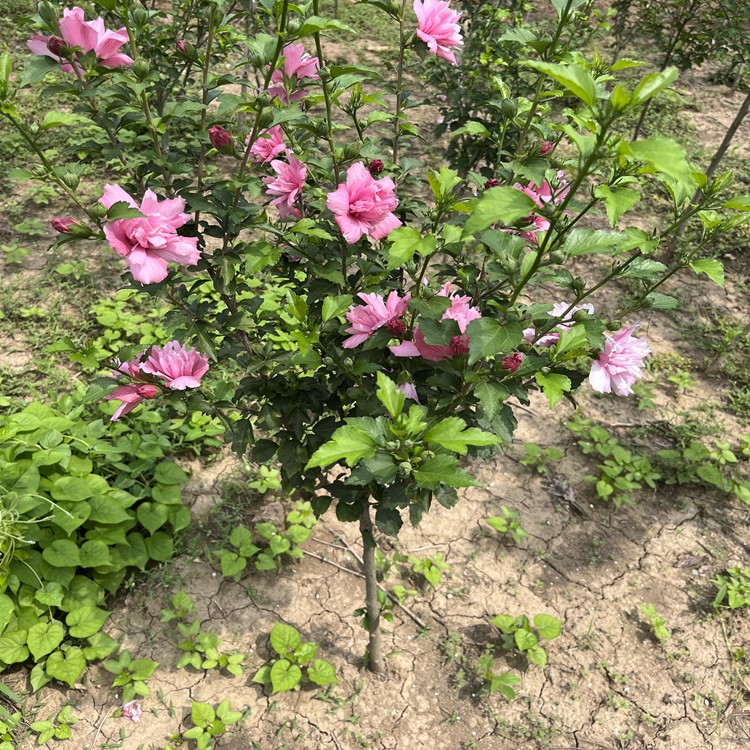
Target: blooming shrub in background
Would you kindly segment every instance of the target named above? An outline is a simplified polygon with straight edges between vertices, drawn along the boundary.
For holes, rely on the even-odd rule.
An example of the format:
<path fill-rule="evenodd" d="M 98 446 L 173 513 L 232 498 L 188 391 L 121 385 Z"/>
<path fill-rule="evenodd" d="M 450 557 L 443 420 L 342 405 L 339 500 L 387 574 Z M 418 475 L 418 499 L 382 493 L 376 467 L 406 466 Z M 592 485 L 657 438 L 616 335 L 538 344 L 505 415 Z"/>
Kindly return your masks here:
<path fill-rule="evenodd" d="M 145 399 L 158 399 L 177 411 L 201 410 L 221 417 L 235 449 L 260 461 L 278 460 L 284 492 L 309 500 L 319 515 L 332 506 L 340 520 L 358 522 L 364 543 L 370 667 L 382 670 L 373 529 L 395 536 L 407 518 L 416 525 L 435 501 L 449 508 L 457 502 L 457 489 L 477 484 L 460 463 L 464 455 L 482 456 L 511 440 L 516 424 L 512 405 L 541 390 L 553 407 L 589 380 L 594 389 L 625 396 L 641 373 L 648 345 L 601 312 L 628 318 L 643 309 L 668 309 L 678 302 L 663 290 L 664 281 L 687 267 L 720 281 L 721 263 L 707 254 L 716 235 L 747 219 L 748 204 L 722 197 L 729 177 L 708 181 L 687 162 L 681 146 L 665 138 L 628 142 L 614 126 L 668 86 L 677 74 L 671 68 L 629 84 L 618 67 L 589 62 L 566 46 L 580 4 L 556 2 L 553 30 L 521 63 L 532 94 L 509 103 L 504 128 L 519 137 L 494 144 L 493 168 L 460 174 L 446 166 L 426 171 L 412 148 L 418 128 L 408 117 L 418 102 L 405 88 L 406 65 L 461 65 L 461 19 L 446 1 L 418 0 L 410 7 L 372 2 L 399 31 L 399 49 L 393 77 L 360 63 L 335 64 L 325 58 L 328 37 L 353 33 L 342 22 L 321 17 L 317 1 L 300 7 L 281 0 L 257 4 L 254 14 L 215 2 L 178 2 L 170 15 L 113 0 L 107 23 L 127 27 L 132 68 L 87 65 L 85 76 L 52 80 L 100 130 L 93 147 L 119 162 L 122 185 L 104 185 L 101 201 L 91 207 L 78 191 L 79 164 L 50 164 L 41 145 L 46 127 L 30 128 L 14 108 L 9 56 L 0 61 L 0 112 L 24 135 L 40 162 L 27 178 L 48 181 L 69 197 L 79 218 L 55 218 L 59 243 L 87 238 L 124 256 L 130 270 L 125 279 L 173 308 L 165 323 L 175 341 L 112 365 L 118 374 L 95 382 L 89 396 L 121 401 L 112 419 L 121 418 Z M 672 207 L 671 223 L 648 230 L 627 224 L 628 210 L 656 190 Z M 668 263 L 658 258 L 661 239 L 700 212 L 705 219 L 700 240 Z M 45 53 L 27 63 L 22 85 L 39 85 L 56 64 Z M 61 10 L 42 2 L 39 29 L 49 36 L 60 35 Z M 631 289 L 626 299 L 618 282 L 626 279 Z M 418 62 L 425 43 L 433 58 Z M 700 184 L 700 203 L 689 201 Z"/>

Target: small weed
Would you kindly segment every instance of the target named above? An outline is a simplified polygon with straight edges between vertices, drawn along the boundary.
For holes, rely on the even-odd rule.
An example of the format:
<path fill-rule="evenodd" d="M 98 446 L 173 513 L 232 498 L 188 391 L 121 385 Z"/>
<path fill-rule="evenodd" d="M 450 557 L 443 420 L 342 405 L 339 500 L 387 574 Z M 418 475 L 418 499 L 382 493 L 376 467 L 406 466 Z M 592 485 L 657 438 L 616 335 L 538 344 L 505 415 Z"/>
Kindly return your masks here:
<path fill-rule="evenodd" d="M 104 669 L 115 675 L 112 687 L 122 687 L 122 703 L 131 702 L 136 696 L 143 697 L 150 695 L 150 691 L 145 681 L 151 676 L 158 666 L 157 662 L 145 658 L 133 659 L 129 651 L 121 651 L 117 658 L 110 659 L 103 662 Z"/>
<path fill-rule="evenodd" d="M 719 588 L 713 603 L 714 608 L 728 608 L 733 610 L 750 605 L 750 568 L 741 568 L 736 567 L 727 569 L 725 573 L 718 576 L 712 582 Z"/>
<path fill-rule="evenodd" d="M 500 515 L 486 519 L 486 523 L 494 530 L 502 534 L 509 534 L 512 538 L 515 544 L 519 544 L 530 535 L 522 528 L 518 511 L 509 509 L 505 506 L 501 506 Z"/>
<path fill-rule="evenodd" d="M 298 689 L 304 679 L 321 687 L 326 687 L 335 683 L 337 679 L 333 665 L 326 660 L 317 658 L 318 646 L 311 642 L 303 642 L 299 633 L 294 627 L 281 623 L 275 623 L 269 637 L 271 647 L 279 657 L 270 659 L 252 678 L 253 682 L 266 686 L 271 686 L 271 694 Z"/>
<path fill-rule="evenodd" d="M 539 474 L 546 474 L 548 470 L 548 464 L 561 460 L 564 456 L 564 452 L 556 448 L 551 447 L 545 448 L 532 443 L 526 443 L 524 446 L 524 456 L 521 458 L 520 463 L 531 468 Z"/>
<path fill-rule="evenodd" d="M 655 607 L 651 604 L 646 604 L 639 607 L 640 612 L 648 622 L 655 637 L 662 645 L 671 638 L 671 634 L 666 625 L 666 620 L 657 614 Z"/>

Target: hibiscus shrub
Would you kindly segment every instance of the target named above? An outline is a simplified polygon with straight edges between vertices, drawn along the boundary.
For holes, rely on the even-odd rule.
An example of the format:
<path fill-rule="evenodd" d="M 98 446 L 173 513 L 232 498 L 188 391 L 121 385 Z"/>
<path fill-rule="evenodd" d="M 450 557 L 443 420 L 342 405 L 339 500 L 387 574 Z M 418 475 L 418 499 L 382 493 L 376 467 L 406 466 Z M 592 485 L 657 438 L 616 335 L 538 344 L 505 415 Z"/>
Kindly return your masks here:
<path fill-rule="evenodd" d="M 30 144 L 40 162 L 24 176 L 56 184 L 75 204 L 78 218 L 57 217 L 58 243 L 84 239 L 123 257 L 126 281 L 172 306 L 165 324 L 176 341 L 113 364 L 117 378 L 106 378 L 90 393 L 121 401 L 115 419 L 149 398 L 167 399 L 176 411 L 202 410 L 221 417 L 236 450 L 259 461 L 279 460 L 283 491 L 311 502 L 319 515 L 332 505 L 341 520 L 358 522 L 364 542 L 370 667 L 381 669 L 373 529 L 397 535 L 406 515 L 416 525 L 435 499 L 448 508 L 457 502 L 457 489 L 477 484 L 461 463 L 463 455 L 484 455 L 510 441 L 516 424 L 511 398 L 528 404 L 530 391 L 543 391 L 552 407 L 589 380 L 595 390 L 626 395 L 641 374 L 648 347 L 643 339 L 597 309 L 607 288 L 607 315 L 630 315 L 640 308 L 673 308 L 678 301 L 661 290 L 664 281 L 688 266 L 721 282 L 721 263 L 705 255 L 716 235 L 747 219 L 749 202 L 722 198 L 727 176 L 711 182 L 691 167 L 679 145 L 663 137 L 629 143 L 614 127 L 674 81 L 675 70 L 647 75 L 631 88 L 619 79 L 629 62 L 609 66 L 557 44 L 521 46 L 531 98 L 517 101 L 515 150 L 493 144 L 496 171 L 490 181 L 467 166 L 465 179 L 448 167 L 425 171 L 416 154 L 419 128 L 408 117 L 417 102 L 406 90 L 410 72 L 424 55 L 447 67 L 461 60 L 463 19 L 443 0 L 415 0 L 412 6 L 371 1 L 399 30 L 400 47 L 392 76 L 357 62 L 331 63 L 323 57 L 327 37 L 351 34 L 345 24 L 320 17 L 317 0 L 293 5 L 284 0 L 259 2 L 247 36 L 244 9 L 226 13 L 219 2 L 176 3 L 171 14 L 108 0 L 106 20 L 85 21 L 77 9 L 64 13 L 43 2 L 30 58 L 20 84 L 14 84 L 8 56 L 0 62 L 0 110 Z M 95 147 L 119 169 L 118 182 L 93 191 L 102 198 L 92 206 L 79 191 L 80 164 L 50 160 L 43 143 L 48 125 L 68 121 L 58 112 L 33 125 L 21 120 L 14 106 L 15 86 L 37 85 L 54 68 L 46 87 L 74 96 L 77 112 L 101 127 Z M 696 213 L 703 219 L 703 237 L 668 266 L 652 258 L 663 238 Z M 655 190 L 672 206 L 667 225 L 645 230 L 625 223 L 627 212 Z M 581 2 L 553 3 L 558 10 L 557 40 L 571 38 Z M 143 56 L 178 28 L 171 71 Z M 630 284 L 630 297 L 612 291 L 621 279 Z M 702 187 L 699 205 L 689 200 Z"/>

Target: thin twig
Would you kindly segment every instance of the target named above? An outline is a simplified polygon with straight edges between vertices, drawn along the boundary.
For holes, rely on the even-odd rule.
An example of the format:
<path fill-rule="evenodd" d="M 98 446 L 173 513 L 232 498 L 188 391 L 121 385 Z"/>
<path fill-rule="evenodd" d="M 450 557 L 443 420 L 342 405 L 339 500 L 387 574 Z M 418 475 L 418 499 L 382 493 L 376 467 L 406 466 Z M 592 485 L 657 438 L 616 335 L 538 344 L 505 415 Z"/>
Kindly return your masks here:
<path fill-rule="evenodd" d="M 440 548 L 446 546 L 443 544 L 434 544 L 430 545 L 422 546 L 414 548 L 407 550 L 408 553 L 412 553 L 429 549 Z"/>
<path fill-rule="evenodd" d="M 403 604 L 392 594 L 378 584 L 378 589 L 384 592 L 390 601 L 396 605 L 417 624 L 421 629 L 428 629 L 426 623 L 407 607 Z M 310 556 L 343 571 L 364 579 L 364 574 L 347 567 L 341 565 L 309 551 L 305 551 L 305 554 Z M 445 623 L 437 616 L 433 615 L 437 621 L 445 626 Z M 359 558 L 354 551 L 350 549 L 353 555 L 359 560 Z"/>
<path fill-rule="evenodd" d="M 92 747 L 95 745 L 99 735 L 101 732 L 103 725 L 116 708 L 116 704 L 114 704 L 105 715 L 97 728 L 97 729 L 92 742 Z"/>
<path fill-rule="evenodd" d="M 347 548 L 343 546 L 330 543 L 323 540 L 315 536 L 311 536 L 310 539 L 324 545 L 332 548 L 342 550 L 346 552 Z"/>

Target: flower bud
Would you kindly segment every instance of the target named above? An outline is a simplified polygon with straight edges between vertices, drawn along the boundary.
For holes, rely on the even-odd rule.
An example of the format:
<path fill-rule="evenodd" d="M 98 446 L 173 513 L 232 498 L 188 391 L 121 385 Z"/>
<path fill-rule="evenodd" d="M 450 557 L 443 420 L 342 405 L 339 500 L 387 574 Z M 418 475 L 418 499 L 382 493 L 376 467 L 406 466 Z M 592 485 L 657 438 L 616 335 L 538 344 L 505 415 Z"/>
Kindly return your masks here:
<path fill-rule="evenodd" d="M 378 159 L 373 159 L 368 166 L 368 170 L 373 177 L 376 177 L 383 172 L 384 168 L 384 164 L 382 160 Z"/>
<path fill-rule="evenodd" d="M 585 309 L 581 309 L 576 311 L 571 317 L 572 320 L 576 322 L 580 322 L 587 319 L 589 316 L 589 311 Z"/>
<path fill-rule="evenodd" d="M 259 109 L 263 109 L 269 107 L 271 103 L 272 99 L 267 92 L 263 91 L 258 94 L 255 99 L 256 107 Z"/>
<path fill-rule="evenodd" d="M 301 21 L 297 18 L 289 18 L 287 21 L 286 28 L 289 34 L 295 34 L 299 30 L 301 26 Z"/>
<path fill-rule="evenodd" d="M 507 370 L 512 373 L 516 372 L 519 368 L 523 360 L 523 353 L 517 352 L 507 356 L 501 360 L 501 368 Z"/>
<path fill-rule="evenodd" d="M 72 228 L 77 223 L 72 217 L 55 217 L 50 222 L 53 229 L 59 233 L 68 234 L 72 234 Z"/>
<path fill-rule="evenodd" d="M 155 397 L 159 392 L 159 390 L 155 385 L 145 384 L 137 387 L 136 391 L 138 395 L 145 399 L 151 399 Z"/>
<path fill-rule="evenodd" d="M 142 58 L 138 58 L 133 64 L 132 69 L 137 79 L 141 81 L 145 79 L 149 73 L 150 67 L 147 61 Z"/>
<path fill-rule="evenodd" d="M 193 63 L 197 63 L 201 60 L 198 51 L 194 45 L 183 39 L 178 39 L 175 44 L 177 54 L 186 60 Z"/>
<path fill-rule="evenodd" d="M 137 7 L 132 10 L 132 16 L 137 26 L 142 27 L 148 22 L 149 18 L 149 13 L 145 8 L 141 7 Z"/>
<path fill-rule="evenodd" d="M 40 132 L 41 129 L 38 123 L 31 123 L 29 126 L 29 131 L 33 136 L 37 136 Z"/>
<path fill-rule="evenodd" d="M 232 137 L 231 133 L 220 125 L 213 125 L 208 132 L 210 141 L 213 147 L 220 151 L 224 150 L 232 143 Z"/>
<path fill-rule="evenodd" d="M 177 51 L 184 56 L 187 52 L 187 42 L 183 39 L 177 39 L 175 44 Z"/>
<path fill-rule="evenodd" d="M 462 334 L 453 337 L 450 342 L 451 348 L 455 356 L 463 356 L 469 352 L 469 343 L 470 337 L 466 334 Z"/>
<path fill-rule="evenodd" d="M 621 321 L 617 320 L 615 320 L 607 323 L 607 327 L 606 325 L 607 330 L 612 331 L 617 331 L 621 329 Z"/>
<path fill-rule="evenodd" d="M 402 318 L 390 320 L 387 324 L 387 328 L 391 334 L 398 337 L 402 337 L 406 331 L 406 325 Z"/>
<path fill-rule="evenodd" d="M 550 262 L 558 264 L 565 262 L 567 255 L 563 250 L 554 250 L 550 255 Z"/>
<path fill-rule="evenodd" d="M 65 45 L 65 41 L 61 38 L 56 36 L 50 36 L 47 40 L 47 47 L 50 52 L 59 57 Z"/>
<path fill-rule="evenodd" d="M 502 115 L 507 119 L 513 119 L 516 115 L 518 110 L 518 106 L 516 101 L 511 99 L 507 99 L 501 102 L 500 108 Z"/>
<path fill-rule="evenodd" d="M 412 466 L 410 462 L 404 461 L 399 464 L 398 469 L 399 474 L 403 477 L 406 477 L 410 475 L 412 471 Z"/>
<path fill-rule="evenodd" d="M 73 190 L 76 190 L 78 186 L 80 181 L 78 175 L 72 172 L 66 172 L 62 178 L 63 183 L 67 186 Z"/>
<path fill-rule="evenodd" d="M 97 202 L 91 207 L 90 212 L 93 216 L 99 219 L 103 219 L 106 215 L 108 208 L 101 204 Z"/>
<path fill-rule="evenodd" d="M 582 277 L 578 276 L 579 277 L 575 277 L 572 283 L 572 287 L 574 291 L 581 291 L 585 288 L 586 282 Z"/>
<path fill-rule="evenodd" d="M 554 146 L 553 142 L 546 140 L 540 143 L 538 147 L 538 151 L 540 156 L 546 156 L 550 154 L 553 150 Z"/>
<path fill-rule="evenodd" d="M 487 190 L 496 187 L 500 186 L 501 184 L 500 180 L 496 178 L 489 178 L 484 185 L 484 189 Z"/>

